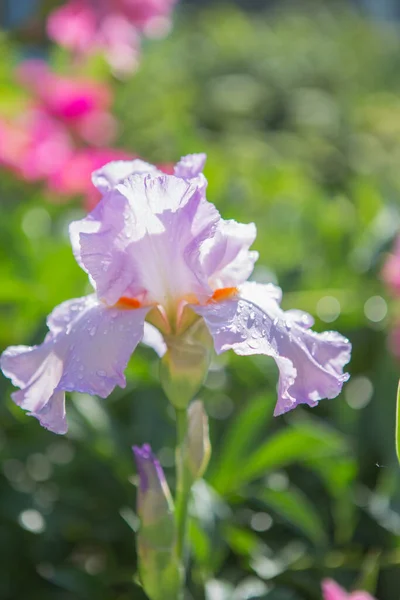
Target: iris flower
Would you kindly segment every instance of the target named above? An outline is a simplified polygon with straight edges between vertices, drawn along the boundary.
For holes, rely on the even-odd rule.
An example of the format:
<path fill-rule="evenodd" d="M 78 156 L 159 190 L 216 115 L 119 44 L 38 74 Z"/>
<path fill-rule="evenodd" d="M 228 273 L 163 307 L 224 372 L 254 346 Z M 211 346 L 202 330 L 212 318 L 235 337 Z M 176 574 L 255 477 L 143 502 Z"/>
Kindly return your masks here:
<path fill-rule="evenodd" d="M 112 162 L 93 174 L 93 182 L 102 195 L 101 201 L 88 216 L 70 225 L 71 243 L 77 262 L 87 272 L 95 292 L 84 297 L 67 301 L 56 307 L 47 320 L 49 331 L 42 345 L 9 347 L 1 357 L 1 369 L 20 390 L 12 394 L 14 401 L 47 428 L 57 433 L 66 433 L 65 393 L 74 391 L 107 397 L 117 385 L 125 387 L 124 369 L 140 341 L 152 346 L 161 356 L 171 344 L 175 347 L 191 328 L 202 325 L 208 330 L 217 355 L 231 349 L 238 355 L 262 354 L 274 358 L 279 370 L 278 399 L 274 415 L 280 415 L 303 403 L 314 407 L 320 399 L 337 397 L 348 376 L 342 369 L 350 358 L 351 347 L 348 340 L 336 332 L 317 333 L 311 330 L 313 318 L 300 310 L 281 310 L 281 289 L 273 285 L 247 281 L 259 254 L 249 249 L 257 236 L 255 225 L 222 219 L 215 206 L 206 200 L 206 180 L 202 172 L 206 155 L 198 154 L 184 157 L 175 167 L 174 175 L 163 174 L 155 167 L 139 160 Z"/>

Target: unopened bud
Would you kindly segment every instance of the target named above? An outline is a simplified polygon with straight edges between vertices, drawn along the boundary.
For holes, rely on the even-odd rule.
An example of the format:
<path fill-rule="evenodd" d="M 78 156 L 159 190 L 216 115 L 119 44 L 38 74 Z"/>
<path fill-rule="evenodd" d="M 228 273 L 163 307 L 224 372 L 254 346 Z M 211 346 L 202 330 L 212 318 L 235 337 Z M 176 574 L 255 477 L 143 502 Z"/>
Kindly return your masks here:
<path fill-rule="evenodd" d="M 209 340 L 208 333 L 204 331 L 203 321 L 198 321 L 192 329 L 181 336 L 166 338 L 167 350 L 160 362 L 160 380 L 165 393 L 172 404 L 179 409 L 185 409 L 191 400 L 201 387 L 207 375 L 210 361 L 211 344 Z"/>
<path fill-rule="evenodd" d="M 140 580 L 146 593 L 151 600 L 176 600 L 179 596 L 179 591 L 181 586 L 182 574 L 175 550 L 176 546 L 176 528 L 175 524 L 173 502 L 161 465 L 152 452 L 150 446 L 146 444 L 141 448 L 137 447 L 133 448 L 139 475 L 139 483 L 137 503 L 137 510 L 140 521 L 140 527 L 137 538 L 137 544 Z"/>
<path fill-rule="evenodd" d="M 211 446 L 209 436 L 209 431 L 208 418 L 201 400 L 197 400 L 190 405 L 188 412 L 188 426 L 185 443 L 185 462 L 194 480 L 202 477 L 208 465 L 211 454 Z"/>

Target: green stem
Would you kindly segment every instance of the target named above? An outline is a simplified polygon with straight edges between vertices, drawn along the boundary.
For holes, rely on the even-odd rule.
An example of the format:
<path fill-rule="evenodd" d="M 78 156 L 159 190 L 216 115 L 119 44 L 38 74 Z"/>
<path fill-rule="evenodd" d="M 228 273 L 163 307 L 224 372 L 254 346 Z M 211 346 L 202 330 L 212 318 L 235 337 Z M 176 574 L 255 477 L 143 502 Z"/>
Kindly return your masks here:
<path fill-rule="evenodd" d="M 188 508 L 191 486 L 191 482 L 188 476 L 187 469 L 184 463 L 184 446 L 188 423 L 187 409 L 176 409 L 177 438 L 176 457 L 177 480 L 176 493 L 175 511 L 177 527 L 177 555 L 179 560 L 183 563 L 186 537 L 186 531 Z"/>

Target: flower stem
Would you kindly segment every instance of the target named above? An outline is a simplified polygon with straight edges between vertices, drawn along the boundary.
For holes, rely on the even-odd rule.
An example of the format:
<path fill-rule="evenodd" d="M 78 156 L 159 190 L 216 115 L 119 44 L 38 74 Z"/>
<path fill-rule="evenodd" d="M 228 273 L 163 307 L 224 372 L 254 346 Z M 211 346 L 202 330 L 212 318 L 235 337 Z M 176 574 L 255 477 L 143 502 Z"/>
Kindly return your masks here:
<path fill-rule="evenodd" d="M 176 457 L 177 480 L 175 510 L 177 529 L 177 553 L 178 559 L 182 562 L 184 561 L 188 508 L 191 486 L 191 481 L 184 462 L 184 446 L 188 425 L 188 417 L 186 409 L 176 409 L 177 438 Z"/>

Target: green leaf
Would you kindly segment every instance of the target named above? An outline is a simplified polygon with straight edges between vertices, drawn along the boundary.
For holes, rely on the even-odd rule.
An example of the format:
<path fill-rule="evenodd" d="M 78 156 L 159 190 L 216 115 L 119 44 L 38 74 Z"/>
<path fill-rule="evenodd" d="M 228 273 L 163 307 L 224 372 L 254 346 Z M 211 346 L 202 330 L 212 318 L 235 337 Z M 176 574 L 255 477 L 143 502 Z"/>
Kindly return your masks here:
<path fill-rule="evenodd" d="M 242 461 L 250 451 L 256 440 L 257 436 L 262 429 L 267 430 L 267 426 L 272 416 L 272 406 L 275 399 L 272 395 L 261 394 L 254 397 L 239 414 L 229 427 L 225 435 L 220 453 L 217 459 L 213 464 L 207 478 L 217 490 L 222 490 L 229 485 L 231 474 L 236 469 L 238 462 Z"/>
<path fill-rule="evenodd" d="M 331 430 L 321 425 L 317 426 L 310 422 L 302 424 L 293 428 L 287 428 L 275 434 L 247 458 L 243 457 L 241 462 L 238 462 L 234 471 L 230 473 L 229 479 L 217 480 L 214 485 L 220 494 L 229 494 L 246 484 L 272 470 L 278 469 L 285 465 L 296 462 L 306 462 L 311 459 L 322 458 L 327 459 L 344 454 L 347 450 L 347 445 L 343 437 Z"/>
<path fill-rule="evenodd" d="M 264 489 L 258 497 L 261 500 L 269 507 L 301 531 L 316 545 L 321 545 L 326 541 L 327 537 L 322 521 L 315 508 L 303 493 L 292 486 L 289 490 L 282 490 Z"/>

